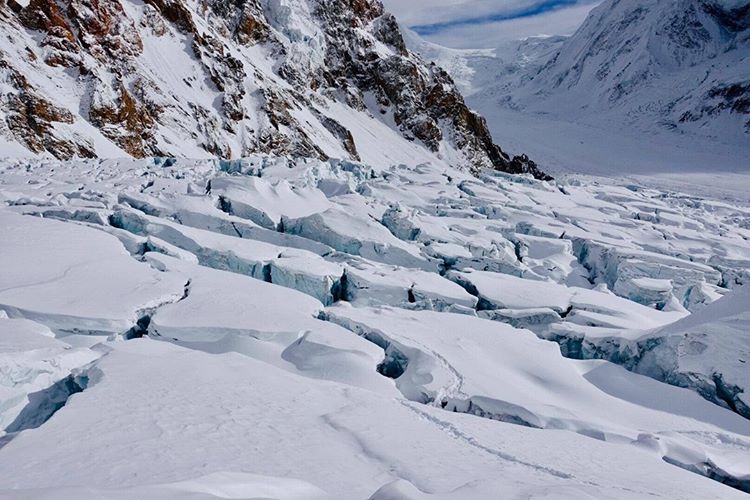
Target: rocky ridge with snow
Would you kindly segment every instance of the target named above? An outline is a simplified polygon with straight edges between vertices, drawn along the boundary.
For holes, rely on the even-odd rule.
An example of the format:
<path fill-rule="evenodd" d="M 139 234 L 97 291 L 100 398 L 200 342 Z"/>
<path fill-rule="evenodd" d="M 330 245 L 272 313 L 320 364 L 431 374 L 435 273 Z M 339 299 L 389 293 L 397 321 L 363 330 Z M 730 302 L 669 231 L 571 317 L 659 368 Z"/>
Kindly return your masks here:
<path fill-rule="evenodd" d="M 473 169 L 492 168 L 544 176 L 527 157 L 511 158 L 494 144 L 483 118 L 469 109 L 447 73 L 407 50 L 397 23 L 378 0 L 243 0 L 235 3 L 225 0 L 115 0 L 111 1 L 85 0 L 3 0 L 0 4 L 0 62 L 2 111 L 0 137 L 5 155 L 51 155 L 61 159 L 80 157 L 164 156 L 236 158 L 259 152 L 322 159 L 345 158 L 383 165 L 431 160 Z"/>

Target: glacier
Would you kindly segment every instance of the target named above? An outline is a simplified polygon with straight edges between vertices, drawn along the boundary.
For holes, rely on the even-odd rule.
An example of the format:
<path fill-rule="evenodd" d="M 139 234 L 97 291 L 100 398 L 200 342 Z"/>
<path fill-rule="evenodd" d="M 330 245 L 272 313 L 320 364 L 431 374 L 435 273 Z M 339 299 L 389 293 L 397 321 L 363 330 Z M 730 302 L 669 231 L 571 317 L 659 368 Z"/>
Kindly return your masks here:
<path fill-rule="evenodd" d="M 750 488 L 750 419 L 748 403 L 750 224 L 750 206 L 625 182 L 603 184 L 570 177 L 550 182 L 485 169 L 476 175 L 440 164 L 377 166 L 360 163 L 258 155 L 238 161 L 168 159 L 79 160 L 21 159 L 0 161 L 0 222 L 2 226 L 0 282 L 0 467 L 15 471 L 0 478 L 0 498 L 99 496 L 157 498 L 192 495 L 227 498 L 267 495 L 283 498 L 486 498 L 500 491 L 512 498 L 550 495 L 630 498 L 648 495 L 689 498 L 742 498 Z M 85 469 L 68 459 L 86 456 Z"/>

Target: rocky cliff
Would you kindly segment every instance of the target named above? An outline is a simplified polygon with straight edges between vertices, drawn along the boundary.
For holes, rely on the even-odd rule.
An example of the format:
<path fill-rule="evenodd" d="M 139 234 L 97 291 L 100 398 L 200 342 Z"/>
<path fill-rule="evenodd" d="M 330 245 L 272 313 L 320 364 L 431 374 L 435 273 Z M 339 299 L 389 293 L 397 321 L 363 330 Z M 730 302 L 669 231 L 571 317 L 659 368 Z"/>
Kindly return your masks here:
<path fill-rule="evenodd" d="M 0 145 L 6 156 L 27 152 L 58 157 L 173 156 L 234 158 L 256 153 L 322 158 L 334 157 L 380 164 L 437 161 L 472 169 L 493 168 L 545 177 L 526 157 L 511 158 L 494 144 L 483 118 L 468 108 L 448 73 L 407 50 L 396 20 L 375 0 L 0 0 Z"/>

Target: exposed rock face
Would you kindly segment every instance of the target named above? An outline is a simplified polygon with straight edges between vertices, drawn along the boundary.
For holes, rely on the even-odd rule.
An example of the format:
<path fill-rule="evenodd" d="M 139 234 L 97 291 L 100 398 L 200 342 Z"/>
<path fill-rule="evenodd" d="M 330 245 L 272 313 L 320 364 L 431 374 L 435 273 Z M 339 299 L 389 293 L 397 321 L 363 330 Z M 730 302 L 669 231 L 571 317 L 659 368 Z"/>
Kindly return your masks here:
<path fill-rule="evenodd" d="M 6 127 L 0 128 L 0 130 L 7 128 L 13 138 L 34 153 L 41 153 L 45 151 L 55 151 L 58 158 L 67 159 L 74 157 L 91 158 L 95 156 L 93 145 L 81 137 L 74 134 L 67 135 L 55 126 L 59 124 L 71 124 L 74 120 L 72 113 L 53 104 L 35 91 L 24 76 L 13 69 L 4 61 L 0 59 L 0 78 L 13 90 L 0 96 L 0 102 L 5 110 Z"/>
<path fill-rule="evenodd" d="M 149 109 L 147 103 L 136 99 L 120 80 L 117 89 L 110 89 L 101 81 L 93 90 L 93 96 L 89 114 L 89 121 L 101 130 L 104 135 L 133 157 L 154 156 L 161 154 L 158 147 L 154 142 L 153 130 L 158 113 L 156 109 Z M 133 85 L 135 90 L 141 90 L 141 81 L 135 81 Z"/>
<path fill-rule="evenodd" d="M 321 158 L 335 157 L 384 163 L 438 160 L 476 170 L 492 168 L 544 177 L 528 159 L 508 157 L 493 141 L 483 118 L 469 109 L 447 73 L 408 51 L 396 21 L 377 0 L 186 0 L 31 0 L 25 7 L 15 0 L 0 1 L 0 28 L 7 39 L 0 44 L 2 68 L 9 76 L 1 89 L 8 104 L 3 135 L 26 146 L 30 151 L 62 157 L 116 154 L 117 150 L 135 157 L 156 155 L 237 157 L 257 152 Z M 55 122 L 69 125 L 69 137 L 53 136 L 50 127 L 28 125 Z M 373 139 L 390 133 L 387 147 L 373 147 Z M 93 145 L 112 144 L 109 152 Z M 22 79 L 23 95 L 15 95 Z"/>

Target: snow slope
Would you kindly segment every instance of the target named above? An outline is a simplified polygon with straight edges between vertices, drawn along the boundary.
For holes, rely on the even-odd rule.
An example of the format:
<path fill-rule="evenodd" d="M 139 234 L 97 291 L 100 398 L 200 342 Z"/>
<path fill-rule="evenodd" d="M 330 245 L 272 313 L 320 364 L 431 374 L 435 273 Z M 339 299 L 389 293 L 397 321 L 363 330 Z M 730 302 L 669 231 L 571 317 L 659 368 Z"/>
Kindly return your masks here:
<path fill-rule="evenodd" d="M 13 464 L 15 475 L 3 477 L 0 488 L 58 488 L 75 496 L 82 484 L 95 491 L 129 488 L 136 494 L 143 484 L 173 483 L 189 479 L 200 485 L 202 476 L 231 471 L 251 471 L 262 476 L 284 476 L 288 482 L 277 486 L 276 497 L 284 498 L 302 483 L 314 484 L 333 498 L 367 497 L 393 481 L 409 482 L 403 487 L 455 498 L 478 498 L 501 491 L 511 497 L 542 496 L 555 493 L 626 498 L 657 492 L 663 496 L 742 498 L 739 492 L 649 457 L 648 446 L 617 446 L 565 431 L 543 431 L 490 421 L 384 397 L 343 384 L 322 383 L 282 371 L 268 364 L 235 355 L 214 355 L 146 339 L 116 345 L 98 366 L 104 376 L 93 387 L 75 397 L 40 430 L 22 434 L 1 450 L 3 467 Z M 87 468 L 67 465 L 67 458 L 86 449 Z M 67 437 L 55 447 L 43 446 L 51 437 L 62 433 Z M 238 491 L 254 495 L 252 484 Z"/>
<path fill-rule="evenodd" d="M 745 206 L 632 184 L 604 184 L 572 178 L 554 182 L 484 170 L 477 176 L 438 163 L 386 167 L 348 161 L 255 156 L 239 160 L 13 160 L 0 163 L 0 222 L 3 227 L 0 314 L 0 468 L 14 473 L 0 476 L 0 497 L 212 498 L 488 498 L 500 493 L 510 498 L 577 497 L 739 498 L 750 489 L 750 423 L 746 405 L 747 295 L 743 288 L 750 278 L 750 211 Z"/>

